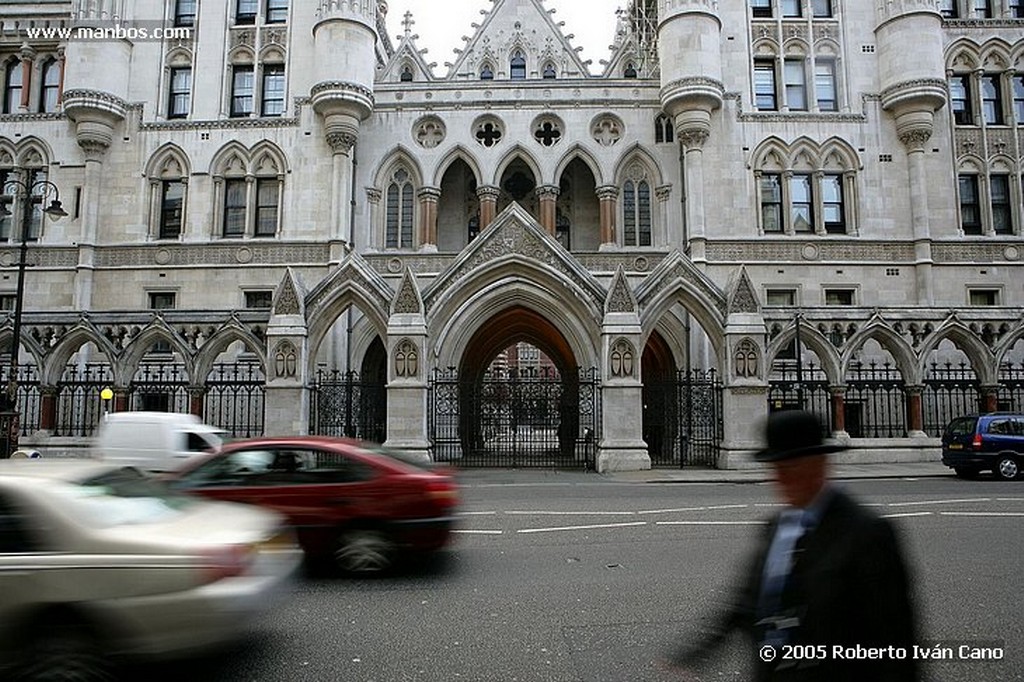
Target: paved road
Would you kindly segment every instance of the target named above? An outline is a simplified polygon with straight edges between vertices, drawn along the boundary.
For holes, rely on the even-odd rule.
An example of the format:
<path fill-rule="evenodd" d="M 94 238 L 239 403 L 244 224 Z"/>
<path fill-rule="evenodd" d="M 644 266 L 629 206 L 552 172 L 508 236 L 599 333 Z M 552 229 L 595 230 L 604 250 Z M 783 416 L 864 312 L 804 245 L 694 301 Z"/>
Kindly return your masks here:
<path fill-rule="evenodd" d="M 465 497 L 463 521 L 455 548 L 444 556 L 391 579 L 358 581 L 335 578 L 303 578 L 286 604 L 267 617 L 241 647 L 214 659 L 159 671 L 176 678 L 200 680 L 491 681 L 520 680 L 590 682 L 677 679 L 658 665 L 658 658 L 681 634 L 697 629 L 704 614 L 720 600 L 756 530 L 775 505 L 769 483 L 625 483 L 593 474 L 476 472 L 463 476 Z M 913 565 L 925 639 L 999 641 L 1005 646 L 1005 660 L 996 662 L 940 662 L 928 668 L 928 679 L 940 682 L 995 682 L 1024 679 L 1024 626 L 1021 618 L 1020 559 L 1024 554 L 1024 484 L 934 478 L 855 481 L 841 484 L 899 524 Z M 707 680 L 747 680 L 742 653 L 737 646 L 701 678 Z"/>

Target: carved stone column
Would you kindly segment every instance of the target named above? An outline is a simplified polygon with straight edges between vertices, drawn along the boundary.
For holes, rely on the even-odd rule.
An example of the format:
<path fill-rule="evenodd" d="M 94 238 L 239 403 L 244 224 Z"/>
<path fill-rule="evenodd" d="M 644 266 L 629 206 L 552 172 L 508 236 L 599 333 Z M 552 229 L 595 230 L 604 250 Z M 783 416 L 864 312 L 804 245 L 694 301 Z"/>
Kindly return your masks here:
<path fill-rule="evenodd" d="M 915 268 L 918 304 L 930 306 L 935 301 L 931 273 L 932 267 L 931 238 L 930 231 L 928 195 L 928 180 L 926 167 L 925 146 L 931 135 L 931 129 L 923 125 L 904 130 L 900 134 L 900 140 L 907 149 L 908 175 L 911 204 L 911 220 L 913 228 L 915 251 Z"/>
<path fill-rule="evenodd" d="M 204 415 L 205 397 L 207 390 L 206 386 L 193 385 L 186 388 L 189 396 L 190 413 L 202 419 Z"/>
<path fill-rule="evenodd" d="M 55 427 L 56 421 L 56 412 L 57 398 L 59 394 L 59 389 L 55 386 L 40 386 L 40 430 L 52 433 Z"/>
<path fill-rule="evenodd" d="M 417 194 L 420 202 L 420 230 L 421 250 L 429 252 L 437 252 L 437 228 L 438 204 L 441 193 L 440 187 L 422 187 Z"/>
<path fill-rule="evenodd" d="M 32 90 L 32 80 L 33 62 L 36 53 L 34 49 L 25 42 L 21 47 L 19 54 L 22 71 L 22 81 L 21 98 L 18 104 L 21 112 L 29 112 L 30 98 Z"/>
<path fill-rule="evenodd" d="M 332 244 L 331 263 L 340 262 L 344 254 L 344 248 L 338 248 L 347 242 L 351 227 L 349 223 L 351 212 L 349 208 L 351 200 L 350 194 L 352 166 L 352 150 L 357 140 L 357 134 L 351 131 L 334 130 L 326 133 L 326 140 L 332 151 L 331 205 L 330 222 L 330 240 Z"/>
<path fill-rule="evenodd" d="M 924 386 L 905 386 L 907 401 L 907 415 L 908 437 L 924 437 L 923 424 L 923 404 L 922 397 Z"/>
<path fill-rule="evenodd" d="M 545 230 L 554 237 L 556 231 L 557 199 L 560 193 L 559 187 L 552 185 L 544 185 L 536 189 L 536 194 L 539 201 L 540 223 Z"/>
<path fill-rule="evenodd" d="M 264 417 L 264 429 L 266 433 L 285 435 L 303 435 L 308 433 L 310 400 L 309 389 L 310 360 L 308 356 L 308 330 L 304 308 L 305 292 L 300 287 L 291 268 L 288 268 L 274 293 L 270 317 L 266 333 L 266 345 L 267 359 Z"/>
<path fill-rule="evenodd" d="M 705 191 L 703 176 L 703 146 L 710 134 L 710 130 L 703 127 L 691 127 L 677 130 L 678 139 L 683 146 L 685 155 L 685 171 L 686 223 L 689 232 L 688 239 L 691 252 L 691 259 L 696 263 L 706 263 L 706 230 L 704 198 Z"/>
<path fill-rule="evenodd" d="M 595 189 L 599 202 L 600 240 L 602 248 L 613 247 L 617 245 L 616 222 L 618 207 L 619 188 L 613 185 L 605 185 Z"/>
<path fill-rule="evenodd" d="M 428 336 L 422 300 L 413 272 L 407 267 L 392 303 L 388 322 L 386 343 L 388 354 L 387 415 L 387 435 L 385 446 L 415 454 L 427 462 L 430 458 L 430 445 L 427 422 L 429 375 L 427 360 Z"/>
<path fill-rule="evenodd" d="M 480 203 L 480 230 L 483 231 L 491 224 L 496 216 L 497 210 L 497 202 L 500 195 L 500 188 L 493 186 L 481 186 L 477 188 L 477 193 Z"/>
<path fill-rule="evenodd" d="M 999 410 L 999 402 L 998 397 L 1001 386 L 997 385 L 984 385 L 979 388 L 980 409 L 985 412 L 993 412 Z"/>
<path fill-rule="evenodd" d="M 849 438 L 845 426 L 845 404 L 846 386 L 829 386 L 831 404 L 833 431 L 833 437 L 842 438 Z"/>

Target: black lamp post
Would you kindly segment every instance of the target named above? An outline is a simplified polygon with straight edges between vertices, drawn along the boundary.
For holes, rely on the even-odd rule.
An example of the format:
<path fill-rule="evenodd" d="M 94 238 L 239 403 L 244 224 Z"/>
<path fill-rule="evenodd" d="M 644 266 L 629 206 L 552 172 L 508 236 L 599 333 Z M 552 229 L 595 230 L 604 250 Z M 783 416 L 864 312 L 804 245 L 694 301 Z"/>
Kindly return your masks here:
<path fill-rule="evenodd" d="M 17 447 L 19 438 L 18 381 L 17 375 L 24 293 L 24 279 L 27 262 L 28 240 L 26 218 L 32 206 L 30 197 L 39 189 L 44 199 L 52 192 L 55 198 L 41 211 L 55 220 L 67 216 L 59 200 L 59 188 L 50 180 L 40 180 L 31 182 L 8 178 L 1 189 L 4 194 L 8 194 L 8 188 L 14 188 L 13 214 L 5 204 L 0 204 L 0 217 L 13 217 L 10 238 L 20 237 L 17 284 L 7 386 L 0 402 L 2 406 L 0 413 L 0 458 L 8 459 Z"/>

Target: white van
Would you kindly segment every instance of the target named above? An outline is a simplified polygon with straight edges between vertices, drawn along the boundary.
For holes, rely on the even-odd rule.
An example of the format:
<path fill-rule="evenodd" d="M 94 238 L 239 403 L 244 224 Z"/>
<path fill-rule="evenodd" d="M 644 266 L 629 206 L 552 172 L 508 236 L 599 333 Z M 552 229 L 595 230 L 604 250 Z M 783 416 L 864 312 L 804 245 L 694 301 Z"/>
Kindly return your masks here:
<path fill-rule="evenodd" d="M 151 471 L 173 471 L 184 465 L 186 461 L 206 451 L 218 449 L 223 443 L 227 432 L 206 424 L 193 414 L 135 411 L 113 413 L 106 415 L 99 425 L 94 450 L 95 457 L 127 466 L 132 466 Z"/>

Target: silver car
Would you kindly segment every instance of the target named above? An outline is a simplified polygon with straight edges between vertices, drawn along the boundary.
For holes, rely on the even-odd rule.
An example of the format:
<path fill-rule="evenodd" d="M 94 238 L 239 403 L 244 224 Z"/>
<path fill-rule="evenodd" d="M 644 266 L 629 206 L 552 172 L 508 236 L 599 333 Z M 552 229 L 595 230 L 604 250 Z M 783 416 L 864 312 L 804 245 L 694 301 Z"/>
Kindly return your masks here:
<path fill-rule="evenodd" d="M 161 483 L 133 469 L 91 461 L 8 460 L 0 462 L 0 678 L 32 680 L 69 679 L 103 679 L 113 662 L 125 659 L 177 657 L 232 640 L 244 630 L 251 616 L 266 608 L 272 596 L 279 595 L 301 560 L 301 551 L 278 513 L 246 505 L 208 501 L 172 492 Z"/>

